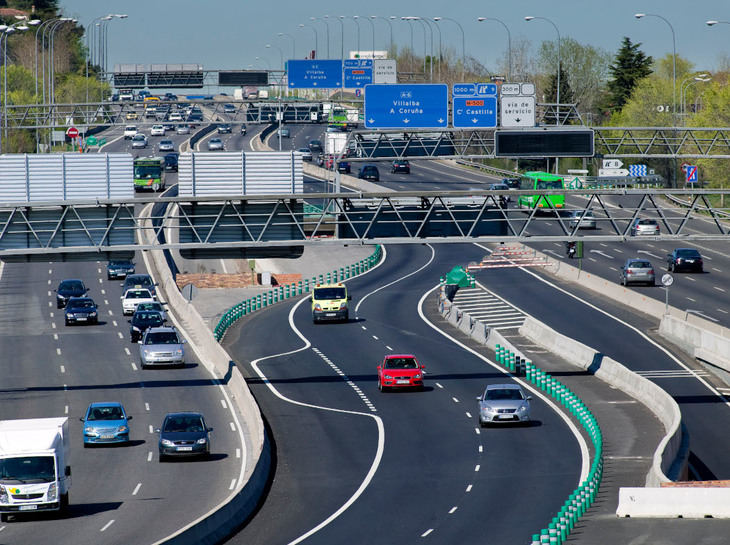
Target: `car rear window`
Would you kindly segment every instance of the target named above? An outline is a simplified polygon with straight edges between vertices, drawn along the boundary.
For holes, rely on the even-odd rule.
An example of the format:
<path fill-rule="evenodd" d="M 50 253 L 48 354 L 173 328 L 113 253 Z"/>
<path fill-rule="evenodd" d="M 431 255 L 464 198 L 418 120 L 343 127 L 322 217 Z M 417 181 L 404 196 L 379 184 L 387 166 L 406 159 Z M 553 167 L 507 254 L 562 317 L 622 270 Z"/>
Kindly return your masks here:
<path fill-rule="evenodd" d="M 60 290 L 77 291 L 82 291 L 84 288 L 82 282 L 78 281 L 65 281 L 60 284 L 59 288 Z"/>
<path fill-rule="evenodd" d="M 200 432 L 204 431 L 204 427 L 202 419 L 199 417 L 171 417 L 166 420 L 163 431 L 168 432 Z"/>
<path fill-rule="evenodd" d="M 111 406 L 109 407 L 95 407 L 90 410 L 87 420 L 89 421 L 108 420 L 119 420 L 123 418 L 123 413 L 121 407 L 115 406 Z"/>
<path fill-rule="evenodd" d="M 129 299 L 148 298 L 153 298 L 148 290 L 128 290 L 127 293 L 126 297 Z"/>
<path fill-rule="evenodd" d="M 657 223 L 655 220 L 649 219 L 642 219 L 638 221 L 638 225 L 657 225 Z"/>
<path fill-rule="evenodd" d="M 696 250 L 692 249 L 680 249 L 676 251 L 678 257 L 700 257 L 700 253 Z"/>
<path fill-rule="evenodd" d="M 650 262 L 646 261 L 634 261 L 629 263 L 629 267 L 634 268 L 652 268 L 652 266 Z"/>
<path fill-rule="evenodd" d="M 83 299 L 79 300 L 71 300 L 68 306 L 72 308 L 93 308 L 94 306 L 93 300 L 89 299 Z"/>

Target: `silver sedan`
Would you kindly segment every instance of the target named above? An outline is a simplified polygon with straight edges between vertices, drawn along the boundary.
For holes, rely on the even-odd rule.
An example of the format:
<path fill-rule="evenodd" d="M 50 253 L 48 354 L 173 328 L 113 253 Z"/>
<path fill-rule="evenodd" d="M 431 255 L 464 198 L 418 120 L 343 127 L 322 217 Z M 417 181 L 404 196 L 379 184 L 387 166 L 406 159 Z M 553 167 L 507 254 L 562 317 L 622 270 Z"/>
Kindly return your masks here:
<path fill-rule="evenodd" d="M 515 423 L 528 423 L 530 419 L 530 401 L 532 397 L 525 394 L 524 390 L 519 385 L 507 383 L 509 384 L 492 384 L 487 386 L 483 394 L 477 398 L 479 409 L 479 422 L 482 427 L 492 424 Z"/>
<path fill-rule="evenodd" d="M 213 138 L 209 140 L 208 145 L 208 150 L 211 151 L 220 151 L 224 150 L 224 146 L 223 141 L 219 138 Z"/>
<path fill-rule="evenodd" d="M 140 342 L 139 351 L 141 365 L 144 370 L 147 366 L 158 365 L 175 365 L 184 366 L 185 362 L 184 348 L 185 340 L 181 338 L 175 328 L 171 327 L 154 327 L 146 330 L 144 336 Z"/>

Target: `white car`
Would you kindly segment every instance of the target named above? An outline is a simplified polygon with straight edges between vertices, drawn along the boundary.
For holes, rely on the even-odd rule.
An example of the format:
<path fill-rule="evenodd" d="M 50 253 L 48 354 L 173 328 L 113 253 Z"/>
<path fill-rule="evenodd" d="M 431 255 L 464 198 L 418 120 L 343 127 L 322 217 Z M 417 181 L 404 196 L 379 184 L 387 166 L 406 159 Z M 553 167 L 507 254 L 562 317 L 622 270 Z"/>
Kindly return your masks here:
<path fill-rule="evenodd" d="M 121 296 L 123 312 L 124 315 L 132 315 L 140 303 L 150 303 L 155 302 L 155 298 L 148 289 L 140 288 L 130 288 Z"/>
<path fill-rule="evenodd" d="M 130 139 L 134 137 L 137 133 L 138 131 L 136 126 L 132 125 L 129 125 L 125 127 L 124 132 L 124 139 Z"/>
<path fill-rule="evenodd" d="M 166 131 L 164 126 L 160 124 L 156 124 L 151 127 L 151 131 L 150 132 L 151 136 L 164 136 Z"/>
<path fill-rule="evenodd" d="M 170 112 L 168 116 L 168 121 L 173 122 L 178 122 L 183 120 L 181 113 L 177 112 Z"/>

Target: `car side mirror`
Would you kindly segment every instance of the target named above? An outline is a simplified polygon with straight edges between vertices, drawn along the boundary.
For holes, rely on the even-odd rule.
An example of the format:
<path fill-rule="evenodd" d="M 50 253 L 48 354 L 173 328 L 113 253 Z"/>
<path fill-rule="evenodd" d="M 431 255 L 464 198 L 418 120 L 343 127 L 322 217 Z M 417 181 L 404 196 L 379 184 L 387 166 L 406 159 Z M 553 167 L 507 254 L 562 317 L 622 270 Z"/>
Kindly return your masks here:
<path fill-rule="evenodd" d="M 382 368 L 381 364 L 380 366 L 379 364 L 377 367 L 378 370 L 381 370 Z"/>
<path fill-rule="evenodd" d="M 64 473 L 66 477 L 70 477 L 71 475 L 71 467 L 69 466 L 65 466 L 65 470 Z"/>
<path fill-rule="evenodd" d="M 161 431 L 158 427 L 156 430 L 155 428 L 155 433 L 161 433 Z"/>
<path fill-rule="evenodd" d="M 481 396 L 477 396 L 476 399 L 477 401 L 481 401 L 482 400 Z"/>
<path fill-rule="evenodd" d="M 347 300 L 350 301 L 352 300 L 352 296 L 350 295 L 348 295 Z"/>
<path fill-rule="evenodd" d="M 181 344 L 186 344 L 187 342 L 184 338 L 181 342 Z"/>
<path fill-rule="evenodd" d="M 120 296 L 120 300 L 125 298 L 124 297 L 124 296 Z"/>
<path fill-rule="evenodd" d="M 421 370 L 425 369 L 425 365 L 420 365 L 420 368 Z"/>
<path fill-rule="evenodd" d="M 79 419 L 81 422 L 85 422 L 85 418 L 84 417 L 80 417 Z"/>
<path fill-rule="evenodd" d="M 208 432 L 212 432 L 214 429 L 212 427 L 208 427 L 207 430 Z"/>
<path fill-rule="evenodd" d="M 132 415 L 128 415 L 127 418 L 127 420 L 129 420 L 133 419 L 133 416 Z"/>
<path fill-rule="evenodd" d="M 530 401 L 534 398 L 531 396 L 527 396 L 526 399 L 528 401 Z"/>

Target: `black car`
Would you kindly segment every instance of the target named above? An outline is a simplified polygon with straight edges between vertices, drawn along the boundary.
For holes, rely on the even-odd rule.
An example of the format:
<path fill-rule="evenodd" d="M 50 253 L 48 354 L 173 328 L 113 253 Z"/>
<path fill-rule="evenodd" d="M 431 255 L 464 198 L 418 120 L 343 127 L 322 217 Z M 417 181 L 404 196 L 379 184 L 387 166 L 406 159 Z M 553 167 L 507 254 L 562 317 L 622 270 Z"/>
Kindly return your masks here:
<path fill-rule="evenodd" d="M 107 279 L 109 280 L 121 278 L 125 278 L 129 275 L 135 273 L 135 264 L 129 260 L 113 260 L 107 263 Z"/>
<path fill-rule="evenodd" d="M 207 426 L 202 414 L 191 412 L 180 412 L 178 413 L 170 413 L 165 416 L 162 427 L 156 431 L 159 435 L 158 447 L 159 451 L 159 461 L 164 462 L 168 456 L 210 456 L 210 433 L 214 429 Z"/>
<path fill-rule="evenodd" d="M 69 279 L 61 281 L 61 282 L 56 290 L 56 303 L 58 309 L 64 308 L 71 297 L 83 297 L 88 291 L 83 282 L 78 279 Z"/>
<path fill-rule="evenodd" d="M 667 255 L 667 270 L 671 272 L 678 272 L 685 270 L 700 272 L 703 272 L 703 260 L 699 251 L 692 248 L 678 248 L 673 250 L 673 252 Z"/>
<path fill-rule="evenodd" d="M 164 325 L 164 320 L 160 312 L 149 310 L 141 310 L 137 309 L 129 321 L 130 325 L 130 341 L 134 343 L 140 340 L 147 329 L 151 327 L 160 327 Z"/>
<path fill-rule="evenodd" d="M 395 160 L 392 162 L 391 171 L 393 173 L 399 173 L 410 174 L 410 166 L 409 161 L 405 160 Z"/>
<path fill-rule="evenodd" d="M 154 282 L 149 274 L 133 274 L 127 276 L 122 286 L 122 293 L 125 293 L 129 289 L 148 289 L 154 297 L 156 293 Z"/>
<path fill-rule="evenodd" d="M 166 92 L 164 95 L 164 99 L 167 101 L 174 101 L 178 100 L 178 96 L 170 92 Z"/>
<path fill-rule="evenodd" d="M 65 321 L 66 326 L 76 323 L 87 323 L 98 324 L 98 309 L 93 299 L 86 297 L 71 297 L 67 302 L 64 313 Z"/>
<path fill-rule="evenodd" d="M 308 145 L 309 149 L 313 152 L 319 152 L 323 151 L 323 146 L 321 141 L 317 139 L 313 139 L 312 141 L 311 139 Z"/>
<path fill-rule="evenodd" d="M 218 124 L 217 129 L 218 134 L 222 134 L 226 133 L 229 134 L 232 132 L 232 128 L 230 124 L 226 123 L 221 123 L 223 124 Z"/>
<path fill-rule="evenodd" d="M 246 135 L 247 131 L 246 123 L 241 125 L 240 134 L 242 135 Z"/>
<path fill-rule="evenodd" d="M 347 161 L 339 161 L 337 164 L 337 168 L 338 172 L 348 174 L 352 173 L 351 172 L 351 164 Z"/>
<path fill-rule="evenodd" d="M 362 179 L 369 180 L 379 181 L 379 173 L 378 168 L 374 165 L 365 165 L 360 168 L 358 174 L 358 178 Z"/>
<path fill-rule="evenodd" d="M 168 171 L 178 172 L 178 163 L 179 153 L 170 153 L 163 156 L 164 160 L 165 170 Z"/>
<path fill-rule="evenodd" d="M 521 182 L 520 178 L 515 177 L 511 177 L 509 178 L 503 178 L 501 182 L 502 183 L 508 186 L 509 189 L 520 189 L 520 182 Z"/>

